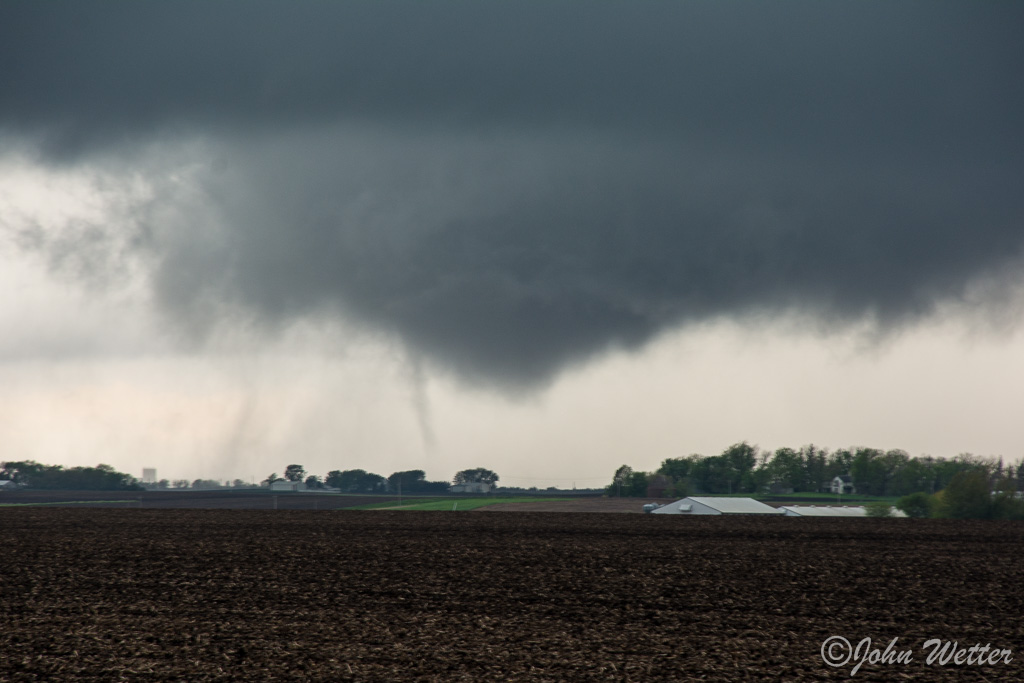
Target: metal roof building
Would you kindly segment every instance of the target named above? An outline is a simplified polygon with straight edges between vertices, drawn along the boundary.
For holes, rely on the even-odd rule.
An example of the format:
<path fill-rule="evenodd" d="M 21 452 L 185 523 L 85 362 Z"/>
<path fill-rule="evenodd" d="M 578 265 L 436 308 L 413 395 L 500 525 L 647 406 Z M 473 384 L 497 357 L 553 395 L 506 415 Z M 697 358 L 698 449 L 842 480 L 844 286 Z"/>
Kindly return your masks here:
<path fill-rule="evenodd" d="M 802 506 L 794 505 L 792 506 L 782 506 L 779 508 L 787 516 L 814 517 L 867 517 L 866 508 L 862 506 L 835 507 L 831 506 Z"/>
<path fill-rule="evenodd" d="M 701 515 L 745 514 L 762 514 L 781 515 L 781 511 L 750 498 L 716 497 L 689 497 L 663 506 L 652 511 L 652 514 L 678 514 Z"/>
<path fill-rule="evenodd" d="M 786 516 L 815 517 L 867 517 L 867 509 L 863 506 L 848 506 L 844 507 L 836 506 L 802 506 L 795 505 L 791 506 L 783 506 L 779 508 Z M 891 516 L 896 517 L 906 517 L 905 513 L 892 507 Z"/>

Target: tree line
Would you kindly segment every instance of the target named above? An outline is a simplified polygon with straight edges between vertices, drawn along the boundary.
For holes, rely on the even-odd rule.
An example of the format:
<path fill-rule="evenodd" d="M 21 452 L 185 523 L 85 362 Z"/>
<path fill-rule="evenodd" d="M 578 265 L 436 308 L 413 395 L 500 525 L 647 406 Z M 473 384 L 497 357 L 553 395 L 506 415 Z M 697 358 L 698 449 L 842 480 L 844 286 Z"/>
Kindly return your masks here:
<path fill-rule="evenodd" d="M 993 483 L 982 469 L 957 473 L 945 488 L 933 494 L 918 492 L 902 497 L 895 506 L 911 517 L 924 517 L 966 519 L 1001 519 L 1024 520 L 1024 499 L 1017 488 L 1020 480 L 1004 477 Z M 877 516 L 887 516 L 879 511 Z"/>
<path fill-rule="evenodd" d="M 360 469 L 342 470 L 332 470 L 322 478 L 315 475 L 307 475 L 303 465 L 291 464 L 286 467 L 281 478 L 276 473 L 272 473 L 260 483 L 264 486 L 270 486 L 277 481 L 284 480 L 296 483 L 303 482 L 307 489 L 321 489 L 328 488 L 337 489 L 344 493 L 383 493 L 399 491 L 412 494 L 446 493 L 451 484 L 482 483 L 492 486 L 500 479 L 498 474 L 486 468 L 475 468 L 463 470 L 455 474 L 452 481 L 428 481 L 424 471 L 419 469 L 395 472 L 387 477 Z"/>
<path fill-rule="evenodd" d="M 0 463 L 0 480 L 10 480 L 20 487 L 50 490 L 91 490 L 134 491 L 150 489 L 238 489 L 268 487 L 279 480 L 305 484 L 307 489 L 335 489 L 345 493 L 386 493 L 399 491 L 411 494 L 447 493 L 450 485 L 449 481 L 428 481 L 422 469 L 395 472 L 386 477 L 360 469 L 332 470 L 323 477 L 308 474 L 302 465 L 290 464 L 283 470 L 283 477 L 271 472 L 258 486 L 239 479 L 224 484 L 216 480 L 197 479 L 192 481 L 186 479 L 172 480 L 164 479 L 151 484 L 144 484 L 130 475 L 116 471 L 113 467 L 103 464 L 93 467 L 76 467 L 66 468 L 60 465 L 45 465 L 30 460 L 4 462 Z M 459 484 L 479 482 L 494 486 L 500 478 L 498 474 L 486 468 L 471 468 L 456 473 L 452 482 Z"/>
<path fill-rule="evenodd" d="M 9 480 L 20 486 L 46 490 L 89 490 L 136 491 L 144 489 L 136 479 L 127 474 L 116 471 L 112 466 L 101 464 L 94 467 L 85 467 L 79 466 L 66 468 L 60 465 L 47 465 L 28 460 L 26 461 L 13 461 L 0 463 L 0 479 Z"/>
<path fill-rule="evenodd" d="M 617 469 L 605 491 L 612 496 L 647 496 L 649 486 L 659 488 L 668 497 L 682 497 L 695 494 L 767 493 L 772 491 L 821 492 L 836 476 L 851 475 L 858 494 L 881 496 L 903 496 L 918 492 L 933 494 L 946 488 L 957 474 L 974 472 L 985 478 L 993 490 L 1011 488 L 1016 492 L 1024 488 L 1024 459 L 1009 465 L 1000 458 L 986 458 L 964 453 L 948 460 L 927 456 L 912 457 L 906 451 L 865 448 L 829 450 L 810 445 L 798 449 L 786 448 L 767 452 L 743 442 L 730 446 L 717 456 L 694 455 L 665 459 L 655 472 L 635 471 L 626 464 Z"/>

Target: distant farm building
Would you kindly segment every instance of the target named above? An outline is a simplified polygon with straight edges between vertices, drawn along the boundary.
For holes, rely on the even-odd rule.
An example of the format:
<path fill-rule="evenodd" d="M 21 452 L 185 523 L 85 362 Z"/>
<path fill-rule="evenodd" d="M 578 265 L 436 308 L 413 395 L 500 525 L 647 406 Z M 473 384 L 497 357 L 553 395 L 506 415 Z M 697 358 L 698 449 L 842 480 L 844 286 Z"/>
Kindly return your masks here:
<path fill-rule="evenodd" d="M 689 497 L 663 506 L 651 512 L 654 514 L 718 515 L 778 515 L 783 514 L 777 509 L 750 498 L 716 497 Z"/>
<path fill-rule="evenodd" d="M 779 508 L 786 516 L 811 517 L 867 517 L 867 509 L 863 506 L 794 506 L 783 506 Z M 893 507 L 889 513 L 894 517 L 906 517 L 906 514 Z"/>
<path fill-rule="evenodd" d="M 11 480 L 0 480 L 0 490 L 4 490 L 6 489 L 13 490 L 16 486 L 15 482 Z"/>
<path fill-rule="evenodd" d="M 861 506 L 848 506 L 844 507 L 840 506 L 794 506 L 782 506 L 779 508 L 786 516 L 809 517 L 867 517 L 866 507 Z"/>
<path fill-rule="evenodd" d="M 838 494 L 852 494 L 857 492 L 851 476 L 849 475 L 840 475 L 833 478 L 830 488 L 831 493 Z"/>
<path fill-rule="evenodd" d="M 491 487 L 489 484 L 481 482 L 469 482 L 471 483 L 456 484 L 449 487 L 449 492 L 454 493 L 480 493 L 485 494 L 491 492 Z"/>
<path fill-rule="evenodd" d="M 269 489 L 272 491 L 291 491 L 295 492 L 308 490 L 306 484 L 302 482 L 295 482 L 284 479 L 279 479 L 270 484 Z"/>

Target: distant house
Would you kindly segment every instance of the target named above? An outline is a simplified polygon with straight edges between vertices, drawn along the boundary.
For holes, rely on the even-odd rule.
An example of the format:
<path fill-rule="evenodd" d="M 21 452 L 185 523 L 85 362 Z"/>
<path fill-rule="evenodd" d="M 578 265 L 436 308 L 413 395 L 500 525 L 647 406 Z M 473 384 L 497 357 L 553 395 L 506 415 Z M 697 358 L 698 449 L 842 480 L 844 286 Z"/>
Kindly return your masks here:
<path fill-rule="evenodd" d="M 295 492 L 308 490 L 306 484 L 302 482 L 295 482 L 285 479 L 279 479 L 270 484 L 269 490 L 274 491 L 291 491 Z"/>
<path fill-rule="evenodd" d="M 469 482 L 471 483 L 456 484 L 449 487 L 449 492 L 454 493 L 481 493 L 485 494 L 491 492 L 491 487 L 489 484 L 482 482 Z"/>
<path fill-rule="evenodd" d="M 652 511 L 652 514 L 716 515 L 781 515 L 782 511 L 750 498 L 716 497 L 688 497 L 683 499 L 663 506 Z"/>
<path fill-rule="evenodd" d="M 0 490 L 12 490 L 16 488 L 15 482 L 11 480 L 0 480 Z"/>
<path fill-rule="evenodd" d="M 834 494 L 852 494 L 856 492 L 852 477 L 849 475 L 840 475 L 833 478 L 830 487 L 830 492 Z"/>

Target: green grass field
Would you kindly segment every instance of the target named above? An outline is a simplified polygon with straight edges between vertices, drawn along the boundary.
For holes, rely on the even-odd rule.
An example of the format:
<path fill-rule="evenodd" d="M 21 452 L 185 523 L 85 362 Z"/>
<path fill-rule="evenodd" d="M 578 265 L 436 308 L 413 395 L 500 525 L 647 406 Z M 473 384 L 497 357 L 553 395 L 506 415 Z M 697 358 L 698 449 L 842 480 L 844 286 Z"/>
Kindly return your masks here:
<path fill-rule="evenodd" d="M 390 502 L 371 504 L 347 509 L 356 510 L 392 509 L 418 511 L 467 511 L 490 505 L 502 503 L 533 502 L 543 502 L 561 500 L 571 500 L 567 498 L 541 497 L 482 497 L 480 498 L 434 498 L 412 499 L 405 501 L 399 506 L 395 501 Z"/>

